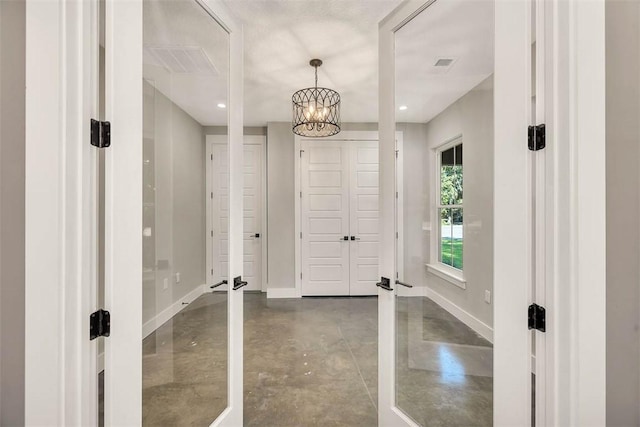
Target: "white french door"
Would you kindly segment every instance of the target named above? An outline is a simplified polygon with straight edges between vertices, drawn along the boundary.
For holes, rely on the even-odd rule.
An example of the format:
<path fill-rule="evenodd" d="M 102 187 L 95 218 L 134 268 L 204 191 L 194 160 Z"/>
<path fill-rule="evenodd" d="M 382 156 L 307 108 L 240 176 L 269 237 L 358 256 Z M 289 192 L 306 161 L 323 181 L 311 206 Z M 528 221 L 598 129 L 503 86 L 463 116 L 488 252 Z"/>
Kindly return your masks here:
<path fill-rule="evenodd" d="M 302 296 L 375 295 L 378 269 L 378 141 L 340 140 L 302 140 L 300 153 L 301 199 L 301 220 Z"/>
<path fill-rule="evenodd" d="M 531 339 L 526 320 L 531 282 L 531 166 L 526 137 L 531 98 L 530 75 L 531 3 L 525 1 L 407 0 L 379 23 L 379 225 L 378 330 L 378 398 L 379 426 L 448 424 L 453 425 L 531 425 Z M 437 148 L 460 134 L 465 144 L 464 163 L 435 170 Z M 437 202 L 461 199 L 464 186 L 464 209 L 447 215 L 433 214 Z M 403 171 L 396 171 L 395 128 L 415 129 L 403 135 Z M 396 205 L 396 174 L 405 174 L 404 214 L 400 215 Z M 462 226 L 460 235 L 441 236 L 440 229 L 455 222 Z M 396 230 L 402 230 L 408 243 L 400 249 L 396 244 Z M 440 266 L 445 252 L 449 259 L 456 259 L 455 270 Z M 458 330 L 461 335 L 443 333 L 446 328 Z M 465 409 L 471 400 L 476 402 L 473 409 Z M 471 393 L 467 386 L 472 382 L 476 388 Z M 435 195 L 436 188 L 447 189 Z"/>
<path fill-rule="evenodd" d="M 111 123 L 111 146 L 105 153 L 105 308 L 111 314 L 111 333 L 104 339 L 104 425 L 129 425 L 152 424 L 159 413 L 175 418 L 172 405 L 190 404 L 190 412 L 180 414 L 175 422 L 235 426 L 243 424 L 243 220 L 243 159 L 242 102 L 243 98 L 242 29 L 220 2 L 204 0 L 174 0 L 166 2 L 140 1 L 107 1 L 104 12 L 105 86 L 105 120 Z M 229 284 L 224 292 L 210 293 L 205 269 L 206 211 L 202 197 L 206 186 L 204 161 L 206 150 L 202 137 L 202 126 L 212 124 L 228 127 L 227 142 L 219 154 L 224 156 L 226 194 L 218 201 L 226 206 L 227 218 L 221 222 L 227 242 L 224 252 L 226 275 Z M 190 327 L 177 317 L 166 323 L 177 312 L 193 316 L 192 303 L 210 319 L 206 327 L 192 333 L 191 344 L 176 339 L 181 328 Z M 207 375 L 182 369 L 186 346 L 205 346 Z M 192 108 L 201 93 L 226 105 L 226 110 L 207 109 L 208 103 L 201 103 L 202 109 Z M 176 384 L 186 384 L 198 391 L 196 400 L 183 393 L 172 394 Z M 189 57 L 201 58 L 199 73 L 189 72 Z M 175 14 L 190 22 L 187 26 L 170 25 Z M 156 324 L 143 341 L 142 322 Z M 186 40 L 201 44 L 195 48 L 179 48 Z M 215 74 L 208 69 L 207 61 L 215 64 Z M 168 400 L 153 409 L 149 405 L 156 404 L 164 398 Z M 153 275 L 162 275 L 163 280 L 154 280 Z"/>

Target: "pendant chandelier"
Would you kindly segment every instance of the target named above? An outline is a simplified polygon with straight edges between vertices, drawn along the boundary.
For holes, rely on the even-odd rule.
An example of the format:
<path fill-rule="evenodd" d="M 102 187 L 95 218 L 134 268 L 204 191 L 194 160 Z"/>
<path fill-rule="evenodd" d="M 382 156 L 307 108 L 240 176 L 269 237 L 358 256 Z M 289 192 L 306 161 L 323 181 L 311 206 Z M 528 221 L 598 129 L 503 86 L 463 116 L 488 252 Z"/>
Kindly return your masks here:
<path fill-rule="evenodd" d="M 322 65 L 321 59 L 312 59 L 309 64 L 315 68 L 315 87 L 302 89 L 295 92 L 292 97 L 293 109 L 293 114 L 292 129 L 295 134 L 307 137 L 325 137 L 334 135 L 340 132 L 340 96 L 335 90 L 319 87 L 318 86 L 317 68 Z"/>

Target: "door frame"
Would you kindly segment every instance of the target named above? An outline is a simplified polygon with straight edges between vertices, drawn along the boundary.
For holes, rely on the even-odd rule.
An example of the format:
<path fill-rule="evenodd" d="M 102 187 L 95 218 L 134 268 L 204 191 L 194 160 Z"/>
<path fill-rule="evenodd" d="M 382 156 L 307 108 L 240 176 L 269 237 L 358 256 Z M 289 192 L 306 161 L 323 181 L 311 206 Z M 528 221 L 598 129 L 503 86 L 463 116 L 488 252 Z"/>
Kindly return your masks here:
<path fill-rule="evenodd" d="M 495 222 L 507 225 L 508 232 L 496 230 L 494 240 L 494 265 L 494 419 L 494 425 L 525 425 L 530 422 L 531 402 L 531 341 L 526 318 L 531 282 L 530 250 L 531 244 L 529 200 L 531 195 L 530 159 L 526 144 L 527 114 L 530 109 L 530 47 L 530 4 L 524 1 L 512 2 L 495 1 L 495 75 L 501 78 L 496 80 L 494 92 L 495 112 L 495 164 L 506 165 L 495 170 L 495 182 L 506 183 L 494 189 Z M 406 0 L 379 23 L 379 92 L 381 244 L 380 266 L 381 276 L 392 278 L 397 270 L 392 250 L 395 214 L 388 200 L 393 200 L 393 136 L 395 129 L 395 32 L 432 4 L 436 0 Z M 416 424 L 395 405 L 395 293 L 380 289 L 378 294 L 379 314 L 379 348 L 378 402 L 380 426 Z M 515 238 L 516 243 L 505 244 Z M 520 100 L 514 106 L 512 99 Z M 514 193 L 520 196 L 514 200 Z"/>
<path fill-rule="evenodd" d="M 96 197 L 96 151 L 88 144 L 89 118 L 97 117 L 98 47 L 98 2 L 94 0 L 79 2 L 53 0 L 46 2 L 26 1 L 26 21 L 25 160 L 25 394 L 25 425 L 90 425 L 96 422 L 98 413 L 96 368 L 97 348 L 95 341 L 89 341 L 89 314 L 95 310 L 97 283 Z M 41 327 L 44 320 L 48 327 Z"/>
<path fill-rule="evenodd" d="M 537 18 L 544 18 L 545 47 L 538 55 L 544 57 L 544 115 L 547 122 L 547 145 L 543 172 L 545 185 L 544 198 L 545 229 L 540 240 L 544 243 L 544 297 L 547 310 L 547 332 L 544 338 L 544 387 L 536 403 L 544 406 L 544 410 L 537 413 L 540 425 L 606 425 L 606 217 L 605 108 L 606 104 L 605 55 L 605 0 L 583 1 L 575 0 L 570 2 L 557 1 L 545 3 Z"/>
<path fill-rule="evenodd" d="M 256 145 L 260 146 L 262 159 L 261 170 L 261 239 L 261 275 L 260 292 L 267 292 L 267 244 L 268 240 L 267 219 L 267 184 L 266 155 L 266 135 L 244 135 L 243 140 L 243 145 Z M 213 229 L 212 219 L 213 217 L 213 208 L 210 195 L 213 190 L 211 186 L 212 176 L 212 168 L 210 160 L 212 152 L 211 144 L 227 144 L 227 139 L 226 135 L 205 134 L 206 152 L 206 193 L 205 193 L 207 217 L 206 222 L 206 229 L 208 233 Z M 207 258 L 205 275 L 207 285 L 213 285 L 212 277 L 210 273 L 213 267 L 213 251 L 211 245 L 207 243 L 206 248 L 206 258 Z M 211 235 L 207 234 L 207 241 Z"/>
<path fill-rule="evenodd" d="M 301 277 L 302 271 L 302 249 L 300 235 L 302 228 L 302 207 L 300 197 L 302 188 L 301 181 L 301 169 L 302 163 L 300 159 L 300 153 L 302 141 L 307 139 L 312 140 L 314 138 L 306 138 L 295 134 L 294 145 L 294 190 L 295 232 L 294 236 L 295 242 L 294 248 L 295 252 L 295 286 L 291 293 L 273 294 L 268 296 L 271 298 L 298 298 L 302 297 L 302 281 Z M 337 135 L 332 137 L 322 138 L 322 141 L 376 141 L 379 143 L 379 131 L 342 131 Z M 397 175 L 397 184 L 398 198 L 396 202 L 399 216 L 402 217 L 403 213 L 403 172 Z M 404 248 L 403 244 L 404 240 L 402 225 L 398 223 L 398 239 L 397 244 L 398 248 L 397 255 L 399 263 L 403 264 Z M 401 155 L 403 152 L 403 131 L 397 131 L 395 140 L 397 149 Z M 402 168 L 402 155 L 398 156 L 398 165 Z"/>

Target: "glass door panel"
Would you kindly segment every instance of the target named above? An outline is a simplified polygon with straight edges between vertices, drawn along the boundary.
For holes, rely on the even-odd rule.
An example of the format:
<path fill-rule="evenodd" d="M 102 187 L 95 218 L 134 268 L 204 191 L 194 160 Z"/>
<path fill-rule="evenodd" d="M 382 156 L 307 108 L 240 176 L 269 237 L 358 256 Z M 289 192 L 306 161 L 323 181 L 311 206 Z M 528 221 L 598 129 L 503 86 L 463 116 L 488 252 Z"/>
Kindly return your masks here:
<path fill-rule="evenodd" d="M 398 409 L 419 425 L 461 425 L 490 426 L 493 421 L 493 304 L 493 86 L 494 64 L 494 9 L 492 0 L 437 0 L 395 32 L 395 103 L 396 130 L 403 132 L 402 165 L 403 197 L 399 198 L 402 204 L 398 218 L 403 235 L 398 241 L 404 255 L 397 263 L 397 282 L 395 288 L 395 402 Z"/>
<path fill-rule="evenodd" d="M 215 236 L 218 247 L 215 256 L 228 258 L 229 184 L 228 138 L 214 160 L 205 145 L 205 126 L 228 126 L 229 35 L 205 7 L 194 0 L 177 0 L 165 1 L 143 0 L 143 193 L 142 362 L 142 425 L 210 425 L 228 407 L 228 300 L 227 271 L 218 271 L 225 263 L 209 263 L 206 258 L 211 255 L 207 248 Z M 212 188 L 206 180 L 207 162 L 215 162 Z M 219 213 L 214 223 L 209 217 L 213 202 Z M 208 280 L 211 275 L 218 277 L 217 284 Z"/>

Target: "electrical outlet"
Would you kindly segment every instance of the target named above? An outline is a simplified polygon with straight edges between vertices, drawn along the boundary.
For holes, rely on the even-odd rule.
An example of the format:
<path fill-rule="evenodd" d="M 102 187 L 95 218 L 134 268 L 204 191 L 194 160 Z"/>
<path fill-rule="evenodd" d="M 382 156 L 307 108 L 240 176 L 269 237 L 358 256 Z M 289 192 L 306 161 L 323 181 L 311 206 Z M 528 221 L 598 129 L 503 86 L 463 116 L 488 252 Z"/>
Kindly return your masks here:
<path fill-rule="evenodd" d="M 164 278 L 163 283 L 163 290 L 167 290 L 169 286 L 169 283 L 168 278 Z"/>
<path fill-rule="evenodd" d="M 175 275 L 176 284 L 179 284 L 180 282 L 180 274 L 178 271 Z"/>
<path fill-rule="evenodd" d="M 487 290 L 485 290 L 485 298 L 484 296 L 485 301 L 487 304 L 491 304 L 491 291 Z"/>

